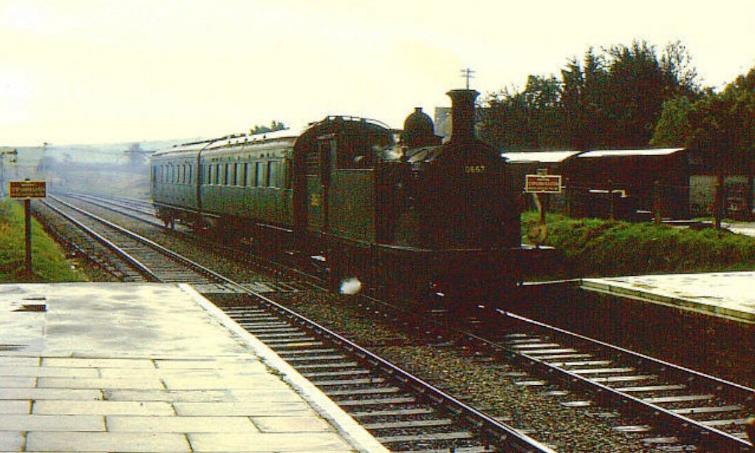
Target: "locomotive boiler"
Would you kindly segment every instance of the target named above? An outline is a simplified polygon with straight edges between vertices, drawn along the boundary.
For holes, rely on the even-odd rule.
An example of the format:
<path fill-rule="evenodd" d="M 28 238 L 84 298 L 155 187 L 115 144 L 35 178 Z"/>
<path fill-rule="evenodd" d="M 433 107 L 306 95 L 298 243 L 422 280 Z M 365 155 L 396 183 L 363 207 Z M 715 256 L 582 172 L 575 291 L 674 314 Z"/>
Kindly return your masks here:
<path fill-rule="evenodd" d="M 151 190 L 157 214 L 168 226 L 179 220 L 200 230 L 211 229 L 220 238 L 239 241 L 265 253 L 283 253 L 305 260 L 313 256 L 322 266 L 332 286 L 352 277 L 379 294 L 403 298 L 425 305 L 441 304 L 459 308 L 481 305 L 494 306 L 515 294 L 523 270 L 545 252 L 521 246 L 519 195 L 504 178 L 505 162 L 498 152 L 475 137 L 474 124 L 476 90 L 452 90 L 452 134 L 447 144 L 434 134 L 432 120 L 418 109 L 407 118 L 402 133 L 374 120 L 332 115 L 297 132 L 281 131 L 265 134 L 232 136 L 187 144 L 154 153 L 151 163 Z"/>

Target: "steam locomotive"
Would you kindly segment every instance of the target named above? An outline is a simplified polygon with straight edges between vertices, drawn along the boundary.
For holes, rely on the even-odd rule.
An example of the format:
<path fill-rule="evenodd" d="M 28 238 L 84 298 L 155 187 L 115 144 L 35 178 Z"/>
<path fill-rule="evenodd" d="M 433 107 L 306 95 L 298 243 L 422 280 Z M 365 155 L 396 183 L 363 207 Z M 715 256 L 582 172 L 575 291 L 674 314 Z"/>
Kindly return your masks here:
<path fill-rule="evenodd" d="M 538 260 L 544 251 L 521 245 L 519 193 L 510 187 L 504 175 L 505 161 L 493 148 L 475 138 L 474 123 L 476 90 L 452 90 L 452 135 L 446 144 L 435 134 L 432 120 L 418 108 L 408 116 L 401 132 L 374 120 L 342 116 L 329 116 L 297 133 L 287 130 L 263 134 L 233 136 L 181 145 L 154 153 L 151 160 L 151 191 L 156 213 L 169 226 L 177 221 L 249 244 L 261 253 L 282 253 L 319 264 L 333 287 L 351 276 L 380 294 L 409 299 L 424 305 L 449 304 L 456 308 L 495 303 L 515 293 L 524 268 Z"/>

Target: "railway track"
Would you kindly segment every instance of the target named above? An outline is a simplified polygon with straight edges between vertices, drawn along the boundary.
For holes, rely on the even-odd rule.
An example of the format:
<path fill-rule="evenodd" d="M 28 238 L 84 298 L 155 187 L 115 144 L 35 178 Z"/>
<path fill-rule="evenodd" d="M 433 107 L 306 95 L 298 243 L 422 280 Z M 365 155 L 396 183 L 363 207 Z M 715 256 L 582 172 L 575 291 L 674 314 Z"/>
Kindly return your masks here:
<path fill-rule="evenodd" d="M 223 307 L 230 316 L 276 351 L 369 429 L 382 442 L 390 449 L 396 451 L 454 451 L 475 452 L 498 451 L 553 451 L 546 446 L 505 424 L 482 413 L 326 328 L 278 304 L 269 298 L 196 263 L 164 247 L 93 214 L 51 196 L 51 202 L 44 202 L 48 207 L 86 230 L 86 234 L 119 255 L 149 281 L 184 282 L 199 285 L 222 285 L 243 296 L 241 303 Z"/>
<path fill-rule="evenodd" d="M 745 432 L 745 425 L 755 406 L 755 393 L 753 389 L 573 333 L 510 313 L 501 312 L 502 321 L 510 327 L 502 337 L 468 334 L 468 338 L 476 337 L 473 341 L 493 356 L 514 360 L 531 370 L 534 377 L 522 376 L 519 384 L 532 387 L 544 386 L 556 379 L 563 388 L 580 390 L 590 396 L 585 399 L 575 399 L 566 391 L 553 395 L 560 397 L 564 406 L 588 408 L 596 404 L 605 407 L 615 407 L 638 420 L 637 424 L 617 427 L 625 432 L 642 433 L 642 442 L 646 445 L 672 451 L 749 451 L 751 447 Z"/>
<path fill-rule="evenodd" d="M 561 399 L 564 406 L 589 408 L 593 406 L 615 408 L 637 422 L 620 426 L 616 429 L 641 435 L 644 444 L 660 451 L 750 451 L 744 430 L 745 420 L 753 409 L 753 393 L 752 389 L 625 350 L 512 314 L 500 312 L 501 319 L 493 323 L 508 325 L 505 332 L 501 329 L 467 331 L 468 327 L 448 333 L 466 346 L 471 345 L 486 354 L 488 359 L 516 363 L 524 369 L 517 384 L 535 389 L 556 383 L 566 390 L 548 390 L 552 395 Z M 410 409 L 402 409 L 392 415 L 414 418 L 412 406 L 416 401 L 407 400 L 399 388 L 376 380 L 368 369 L 361 368 L 361 362 L 344 358 L 322 345 L 315 337 L 293 332 L 293 327 L 259 318 L 255 308 L 236 307 L 227 309 L 229 314 L 279 352 L 281 356 L 303 365 L 302 373 L 313 379 L 322 381 L 324 390 L 335 399 L 357 395 L 371 403 L 408 404 Z M 394 426 L 406 429 L 414 425 L 404 424 L 405 420 L 372 422 L 367 418 L 365 424 L 377 428 Z M 448 420 L 426 422 L 419 416 L 419 422 L 411 420 L 415 426 L 443 427 Z M 367 411 L 356 405 L 355 418 L 368 417 Z M 372 300 L 372 308 L 386 313 L 384 304 Z M 453 435 L 443 431 L 450 441 L 463 442 L 463 436 L 450 439 Z M 573 389 L 588 397 L 573 400 Z M 374 390 L 361 387 L 367 383 L 379 384 Z M 401 317 L 401 309 L 393 307 L 393 316 Z M 350 366 L 338 371 L 332 370 L 346 364 Z M 401 442 L 400 438 L 393 436 L 392 442 Z M 389 417 L 387 412 L 374 417 Z M 295 350 L 298 345 L 306 349 Z"/>

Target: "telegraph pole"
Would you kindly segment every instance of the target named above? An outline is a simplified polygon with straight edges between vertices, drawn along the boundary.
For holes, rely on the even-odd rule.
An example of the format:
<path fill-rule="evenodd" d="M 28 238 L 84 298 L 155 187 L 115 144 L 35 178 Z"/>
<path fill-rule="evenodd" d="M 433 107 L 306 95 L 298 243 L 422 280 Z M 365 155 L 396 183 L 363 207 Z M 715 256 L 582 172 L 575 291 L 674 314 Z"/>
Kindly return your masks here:
<path fill-rule="evenodd" d="M 461 77 L 465 78 L 466 82 L 466 89 L 469 90 L 470 88 L 470 79 L 474 78 L 473 74 L 477 71 L 471 70 L 470 68 L 466 68 L 461 70 Z"/>

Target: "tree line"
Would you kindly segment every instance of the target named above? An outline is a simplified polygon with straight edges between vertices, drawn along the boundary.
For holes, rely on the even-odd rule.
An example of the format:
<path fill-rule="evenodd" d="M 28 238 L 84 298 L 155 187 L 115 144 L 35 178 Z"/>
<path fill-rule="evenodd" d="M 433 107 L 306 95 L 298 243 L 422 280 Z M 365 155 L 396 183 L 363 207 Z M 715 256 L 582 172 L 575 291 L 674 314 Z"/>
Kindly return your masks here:
<path fill-rule="evenodd" d="M 668 44 L 661 50 L 644 41 L 636 41 L 629 45 L 617 45 L 600 50 L 588 49 L 581 60 L 570 58 L 558 76 L 529 75 L 523 89 L 506 88 L 486 96 L 482 102 L 480 129 L 481 138 L 497 147 L 510 151 L 520 150 L 642 148 L 650 146 L 684 146 L 745 160 L 753 158 L 752 121 L 755 111 L 755 68 L 739 77 L 720 92 L 701 86 L 688 49 L 679 41 Z"/>

